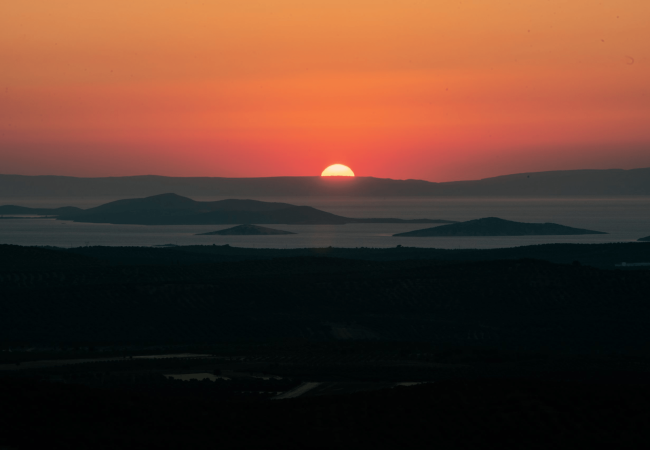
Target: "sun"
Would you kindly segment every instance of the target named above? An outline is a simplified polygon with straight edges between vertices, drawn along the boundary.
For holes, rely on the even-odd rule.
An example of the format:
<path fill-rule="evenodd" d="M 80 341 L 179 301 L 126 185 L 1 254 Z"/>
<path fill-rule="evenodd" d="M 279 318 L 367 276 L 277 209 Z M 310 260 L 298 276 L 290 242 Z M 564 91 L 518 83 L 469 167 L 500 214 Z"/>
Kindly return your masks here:
<path fill-rule="evenodd" d="M 355 176 L 354 172 L 348 167 L 344 165 L 340 164 L 335 164 L 328 167 L 322 172 L 321 176 L 325 177 L 328 176 L 334 176 L 353 177 Z"/>

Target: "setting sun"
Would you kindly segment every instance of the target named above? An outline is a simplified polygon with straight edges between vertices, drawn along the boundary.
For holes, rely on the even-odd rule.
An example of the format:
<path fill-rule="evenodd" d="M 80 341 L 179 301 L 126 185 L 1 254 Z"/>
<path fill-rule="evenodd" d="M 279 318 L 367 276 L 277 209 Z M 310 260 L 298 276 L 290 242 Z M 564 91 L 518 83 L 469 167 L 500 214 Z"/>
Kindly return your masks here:
<path fill-rule="evenodd" d="M 321 176 L 337 176 L 354 177 L 355 175 L 353 171 L 348 167 L 344 165 L 340 164 L 335 164 L 328 167 L 322 172 Z"/>

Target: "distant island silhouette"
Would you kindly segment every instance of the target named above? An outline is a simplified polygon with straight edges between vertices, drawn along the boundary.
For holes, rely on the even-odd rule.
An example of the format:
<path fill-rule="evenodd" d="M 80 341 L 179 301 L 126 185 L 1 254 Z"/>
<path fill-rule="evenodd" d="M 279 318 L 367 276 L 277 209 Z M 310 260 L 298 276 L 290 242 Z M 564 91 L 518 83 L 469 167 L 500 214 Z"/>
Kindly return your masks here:
<path fill-rule="evenodd" d="M 249 224 L 243 224 L 230 228 L 211 232 L 196 234 L 199 235 L 292 235 L 297 233 L 280 230 Z"/>
<path fill-rule="evenodd" d="M 412 179 L 403 180 L 369 177 L 324 177 L 316 176 L 294 177 L 227 178 L 223 177 L 169 177 L 152 175 L 140 176 L 96 178 L 83 178 L 60 176 L 42 176 L 0 175 L 0 190 L 5 198 L 106 198 L 143 197 L 172 192 L 185 196 L 273 197 L 326 197 L 349 196 L 378 198 L 389 197 L 515 197 L 520 198 L 630 196 L 650 195 L 650 168 L 639 169 L 577 170 L 520 173 L 475 180 L 444 182 L 434 182 Z"/>
<path fill-rule="evenodd" d="M 68 207 L 53 209 L 46 209 L 19 207 L 12 205 L 0 206 L 0 214 L 17 214 L 42 214 L 53 215 L 59 220 L 89 223 L 131 224 L 150 225 L 190 225 L 249 224 L 282 224 L 339 225 L 357 223 L 456 223 L 448 220 L 380 218 L 349 218 L 322 211 L 309 206 L 298 206 L 286 203 L 233 199 L 208 202 L 198 201 L 172 193 L 168 193 L 142 198 L 117 200 L 93 208 L 85 209 Z"/>
<path fill-rule="evenodd" d="M 395 234 L 393 236 L 403 237 L 462 236 L 523 236 L 546 235 L 574 235 L 597 234 L 608 234 L 604 232 L 581 229 L 565 226 L 553 223 L 527 223 L 511 221 L 494 217 L 477 219 L 459 223 Z"/>
<path fill-rule="evenodd" d="M 642 238 L 638 239 L 638 241 L 643 242 L 650 242 L 650 236 L 649 236 Z"/>

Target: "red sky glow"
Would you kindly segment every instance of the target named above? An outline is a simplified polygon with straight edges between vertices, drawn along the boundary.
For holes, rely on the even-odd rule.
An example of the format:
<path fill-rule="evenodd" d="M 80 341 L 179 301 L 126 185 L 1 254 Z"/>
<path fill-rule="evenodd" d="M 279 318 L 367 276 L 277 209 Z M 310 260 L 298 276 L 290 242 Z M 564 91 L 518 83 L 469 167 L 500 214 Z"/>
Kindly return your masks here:
<path fill-rule="evenodd" d="M 397 1 L 393 0 L 223 0 L 218 2 L 161 0 L 23 0 L 2 5 L 0 30 L 0 173 L 106 176 L 153 174 L 176 176 L 231 176 L 235 177 L 319 175 L 324 168 L 335 163 L 346 164 L 359 176 L 445 181 L 481 178 L 515 172 L 588 168 L 650 167 L 650 3 L 646 0 L 548 0 Z"/>

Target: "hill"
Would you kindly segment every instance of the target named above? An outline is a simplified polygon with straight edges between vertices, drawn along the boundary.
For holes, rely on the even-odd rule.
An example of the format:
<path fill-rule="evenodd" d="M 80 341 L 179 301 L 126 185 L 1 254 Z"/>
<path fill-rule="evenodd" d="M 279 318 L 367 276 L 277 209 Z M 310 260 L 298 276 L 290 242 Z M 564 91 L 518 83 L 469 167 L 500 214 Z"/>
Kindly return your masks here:
<path fill-rule="evenodd" d="M 243 223 L 273 224 L 277 223 L 320 224 L 347 224 L 347 218 L 306 206 L 296 206 L 291 204 L 232 199 L 210 202 L 202 202 L 174 194 L 168 193 L 144 198 L 119 200 L 78 212 L 60 215 L 58 219 L 78 222 L 95 223 L 160 225 L 232 224 Z"/>
<path fill-rule="evenodd" d="M 494 217 L 477 219 L 459 223 L 395 234 L 392 236 L 407 237 L 455 236 L 502 236 L 567 235 L 602 234 L 608 234 L 603 232 L 574 228 L 552 223 L 525 223 L 506 220 Z"/>
<path fill-rule="evenodd" d="M 638 241 L 643 242 L 650 242 L 650 236 L 649 236 L 642 238 L 638 239 Z"/>
<path fill-rule="evenodd" d="M 285 235 L 296 234 L 296 233 L 280 230 L 273 229 L 254 225 L 244 224 L 235 227 L 206 233 L 201 233 L 197 235 Z"/>
<path fill-rule="evenodd" d="M 420 180 L 398 180 L 369 177 L 282 177 L 248 178 L 167 177 L 150 175 L 144 176 L 97 178 L 83 178 L 51 176 L 0 175 L 0 190 L 5 198 L 40 197 L 44 198 L 97 197 L 114 198 L 158 195 L 167 192 L 174 192 L 184 196 L 226 196 L 230 197 L 297 196 L 350 196 L 373 197 L 408 196 L 467 197 L 522 197 L 645 196 L 650 195 L 650 168 L 627 170 L 616 169 L 604 170 L 580 170 L 537 172 L 507 175 L 477 180 L 438 183 Z"/>
<path fill-rule="evenodd" d="M 171 213 L 180 212 L 191 212 L 200 213 L 220 211 L 263 212 L 282 210 L 295 206 L 285 203 L 267 202 L 252 200 L 229 199 L 210 202 L 204 202 L 198 201 L 172 193 L 167 193 L 143 198 L 135 198 L 119 200 L 77 212 L 72 213 L 87 216 L 101 214 L 109 214 L 130 213 L 136 211 L 166 211 Z"/>

